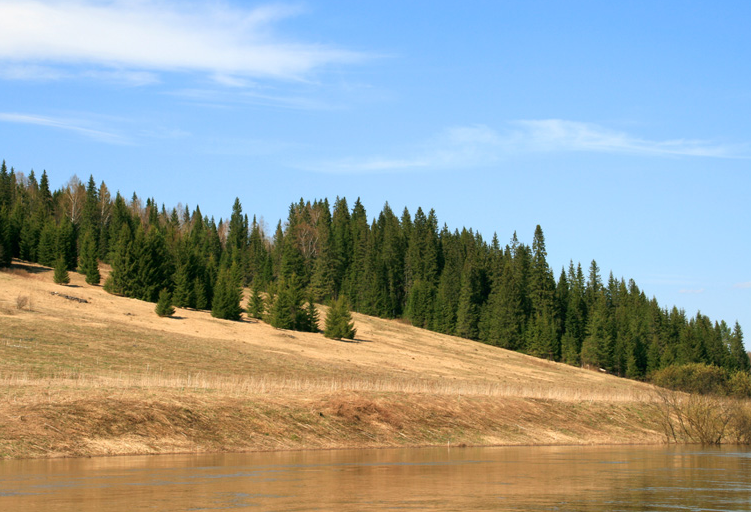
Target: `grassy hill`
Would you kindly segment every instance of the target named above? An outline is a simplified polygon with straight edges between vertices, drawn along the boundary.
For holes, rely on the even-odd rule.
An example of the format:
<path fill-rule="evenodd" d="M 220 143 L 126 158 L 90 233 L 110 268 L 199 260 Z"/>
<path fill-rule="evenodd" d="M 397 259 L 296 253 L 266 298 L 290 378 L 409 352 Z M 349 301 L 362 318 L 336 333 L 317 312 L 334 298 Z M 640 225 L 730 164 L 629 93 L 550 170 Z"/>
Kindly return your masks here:
<path fill-rule="evenodd" d="M 208 312 L 179 309 L 173 318 L 159 318 L 153 304 L 109 295 L 101 287 L 87 285 L 81 275 L 71 273 L 70 286 L 54 285 L 50 268 L 16 261 L 0 278 L 0 458 L 180 452 L 437 445 L 662 443 L 664 439 L 648 385 L 534 358 L 467 340 L 418 329 L 400 321 L 354 315 L 358 334 L 356 341 L 334 341 L 317 334 L 278 330 L 252 319 L 235 322 L 213 319 Z"/>

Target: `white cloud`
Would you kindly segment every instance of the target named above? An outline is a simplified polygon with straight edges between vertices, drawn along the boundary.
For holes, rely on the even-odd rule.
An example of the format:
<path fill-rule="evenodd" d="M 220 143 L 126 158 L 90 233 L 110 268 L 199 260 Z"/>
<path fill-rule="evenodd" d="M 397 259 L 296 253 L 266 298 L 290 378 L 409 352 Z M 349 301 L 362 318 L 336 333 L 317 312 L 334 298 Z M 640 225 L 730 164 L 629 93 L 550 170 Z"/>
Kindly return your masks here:
<path fill-rule="evenodd" d="M 92 123 L 77 119 L 71 119 L 42 116 L 30 114 L 0 112 L 0 122 L 7 122 L 42 126 L 74 132 L 89 138 L 104 142 L 115 144 L 130 144 L 129 140 L 123 136 L 91 126 Z"/>
<path fill-rule="evenodd" d="M 740 149 L 699 140 L 678 139 L 661 141 L 653 141 L 633 136 L 624 132 L 614 131 L 595 124 L 555 119 L 545 120 L 524 120 L 511 123 L 517 128 L 512 134 L 521 149 L 541 151 L 570 151 L 611 152 L 651 155 L 678 155 L 728 158 L 737 156 L 737 150 Z"/>
<path fill-rule="evenodd" d="M 515 155 L 561 152 L 589 152 L 627 154 L 646 156 L 674 156 L 728 158 L 746 158 L 746 146 L 730 146 L 695 140 L 682 140 L 652 141 L 621 132 L 611 130 L 595 124 L 555 119 L 541 120 L 523 120 L 510 122 L 500 131 L 484 125 L 462 126 L 450 128 L 423 144 L 415 147 L 406 155 L 340 159 L 302 167 L 312 170 L 338 173 L 397 172 L 407 170 L 480 167 L 492 165 L 502 159 Z"/>
<path fill-rule="evenodd" d="M 10 64 L 81 65 L 95 68 L 106 67 L 120 70 L 198 72 L 236 83 L 246 77 L 258 77 L 301 80 L 314 71 L 331 64 L 356 62 L 363 59 L 364 55 L 319 44 L 285 41 L 274 34 L 273 25 L 280 20 L 299 13 L 299 9 L 283 5 L 271 5 L 247 9 L 234 8 L 218 2 L 194 3 L 113 0 L 45 1 L 9 0 L 0 3 L 0 60 Z"/>
<path fill-rule="evenodd" d="M 734 288 L 747 289 L 751 288 L 751 281 L 747 282 L 742 282 L 738 283 L 733 286 Z"/>
<path fill-rule="evenodd" d="M 29 80 L 46 82 L 49 81 L 55 81 L 69 77 L 69 74 L 62 70 L 53 67 L 30 64 L 12 64 L 8 65 L 0 66 L 0 78 L 7 80 Z"/>

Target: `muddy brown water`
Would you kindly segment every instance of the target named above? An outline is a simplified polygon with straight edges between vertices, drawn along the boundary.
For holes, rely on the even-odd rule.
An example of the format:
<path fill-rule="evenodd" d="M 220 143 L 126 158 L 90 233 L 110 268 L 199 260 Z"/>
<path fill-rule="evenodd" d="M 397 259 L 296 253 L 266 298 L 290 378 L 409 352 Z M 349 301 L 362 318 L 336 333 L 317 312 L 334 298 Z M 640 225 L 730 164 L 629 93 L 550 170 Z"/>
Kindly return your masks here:
<path fill-rule="evenodd" d="M 432 510 L 441 511 L 492 510 L 527 511 L 751 511 L 751 452 L 744 448 L 654 447 L 631 446 L 627 447 L 557 447 L 453 448 L 313 451 L 234 454 L 110 457 L 81 459 L 0 461 L 0 511 L 189 511 L 212 510 L 298 511 Z"/>

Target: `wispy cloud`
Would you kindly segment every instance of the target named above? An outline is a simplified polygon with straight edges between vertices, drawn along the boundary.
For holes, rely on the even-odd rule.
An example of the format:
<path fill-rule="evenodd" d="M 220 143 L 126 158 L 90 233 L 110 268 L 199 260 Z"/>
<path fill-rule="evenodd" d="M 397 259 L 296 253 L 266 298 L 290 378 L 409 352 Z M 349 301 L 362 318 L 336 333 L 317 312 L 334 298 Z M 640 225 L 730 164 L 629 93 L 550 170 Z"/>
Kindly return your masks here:
<path fill-rule="evenodd" d="M 751 289 L 751 281 L 747 282 L 742 282 L 738 283 L 733 286 L 734 288 L 745 289 Z"/>
<path fill-rule="evenodd" d="M 73 132 L 83 136 L 103 142 L 114 144 L 129 144 L 130 140 L 128 138 L 113 132 L 100 129 L 92 125 L 90 121 L 35 115 L 31 114 L 0 112 L 0 122 L 27 124 L 48 127 Z"/>
<path fill-rule="evenodd" d="M 434 138 L 414 147 L 405 155 L 383 155 L 361 158 L 352 157 L 322 162 L 302 167 L 312 170 L 338 173 L 397 172 L 408 170 L 480 167 L 494 164 L 507 157 L 524 154 L 578 152 L 624 154 L 664 157 L 674 156 L 720 158 L 747 158 L 747 145 L 737 146 L 718 144 L 707 141 L 681 139 L 653 141 L 623 132 L 608 129 L 597 124 L 555 119 L 541 120 L 521 120 L 509 122 L 501 129 L 494 129 L 485 125 L 450 127 Z"/>
<path fill-rule="evenodd" d="M 704 288 L 699 288 L 701 289 L 680 289 L 679 292 L 681 294 L 701 294 L 705 292 Z"/>
<path fill-rule="evenodd" d="M 545 120 L 523 120 L 512 123 L 516 129 L 512 133 L 519 148 L 538 151 L 579 151 L 616 153 L 625 153 L 666 156 L 672 155 L 712 157 L 727 158 L 738 157 L 738 151 L 746 148 L 741 148 L 715 144 L 709 141 L 685 139 L 676 139 L 660 141 L 654 141 L 634 136 L 627 133 L 608 129 L 595 124 L 555 119 Z"/>
<path fill-rule="evenodd" d="M 50 76 L 50 67 L 73 64 L 94 69 L 105 67 L 122 70 L 121 78 L 133 80 L 134 76 L 128 73 L 148 71 L 199 72 L 225 83 L 232 82 L 236 84 L 249 77 L 302 80 L 315 71 L 331 65 L 361 61 L 366 55 L 321 44 L 290 41 L 277 35 L 273 29 L 279 21 L 301 13 L 298 7 L 276 4 L 247 9 L 232 7 L 220 2 L 193 3 L 187 4 L 170 1 L 97 1 L 93 0 L 63 1 L 6 0 L 0 3 L 0 59 L 6 66 L 3 76 L 21 78 L 24 67 L 28 78 Z M 148 84 L 153 76 L 135 75 Z"/>

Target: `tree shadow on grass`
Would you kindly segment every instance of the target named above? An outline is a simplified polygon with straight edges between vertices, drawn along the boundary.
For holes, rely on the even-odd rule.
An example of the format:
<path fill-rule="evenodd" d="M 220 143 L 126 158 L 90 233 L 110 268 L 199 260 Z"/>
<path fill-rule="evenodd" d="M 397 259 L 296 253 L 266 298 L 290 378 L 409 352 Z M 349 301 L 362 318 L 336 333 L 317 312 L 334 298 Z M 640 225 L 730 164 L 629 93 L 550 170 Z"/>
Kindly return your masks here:
<path fill-rule="evenodd" d="M 10 270 L 20 270 L 26 272 L 30 274 L 40 274 L 54 271 L 51 267 L 45 267 L 38 265 L 29 264 L 19 260 L 14 259 L 10 267 L 9 266 Z"/>

